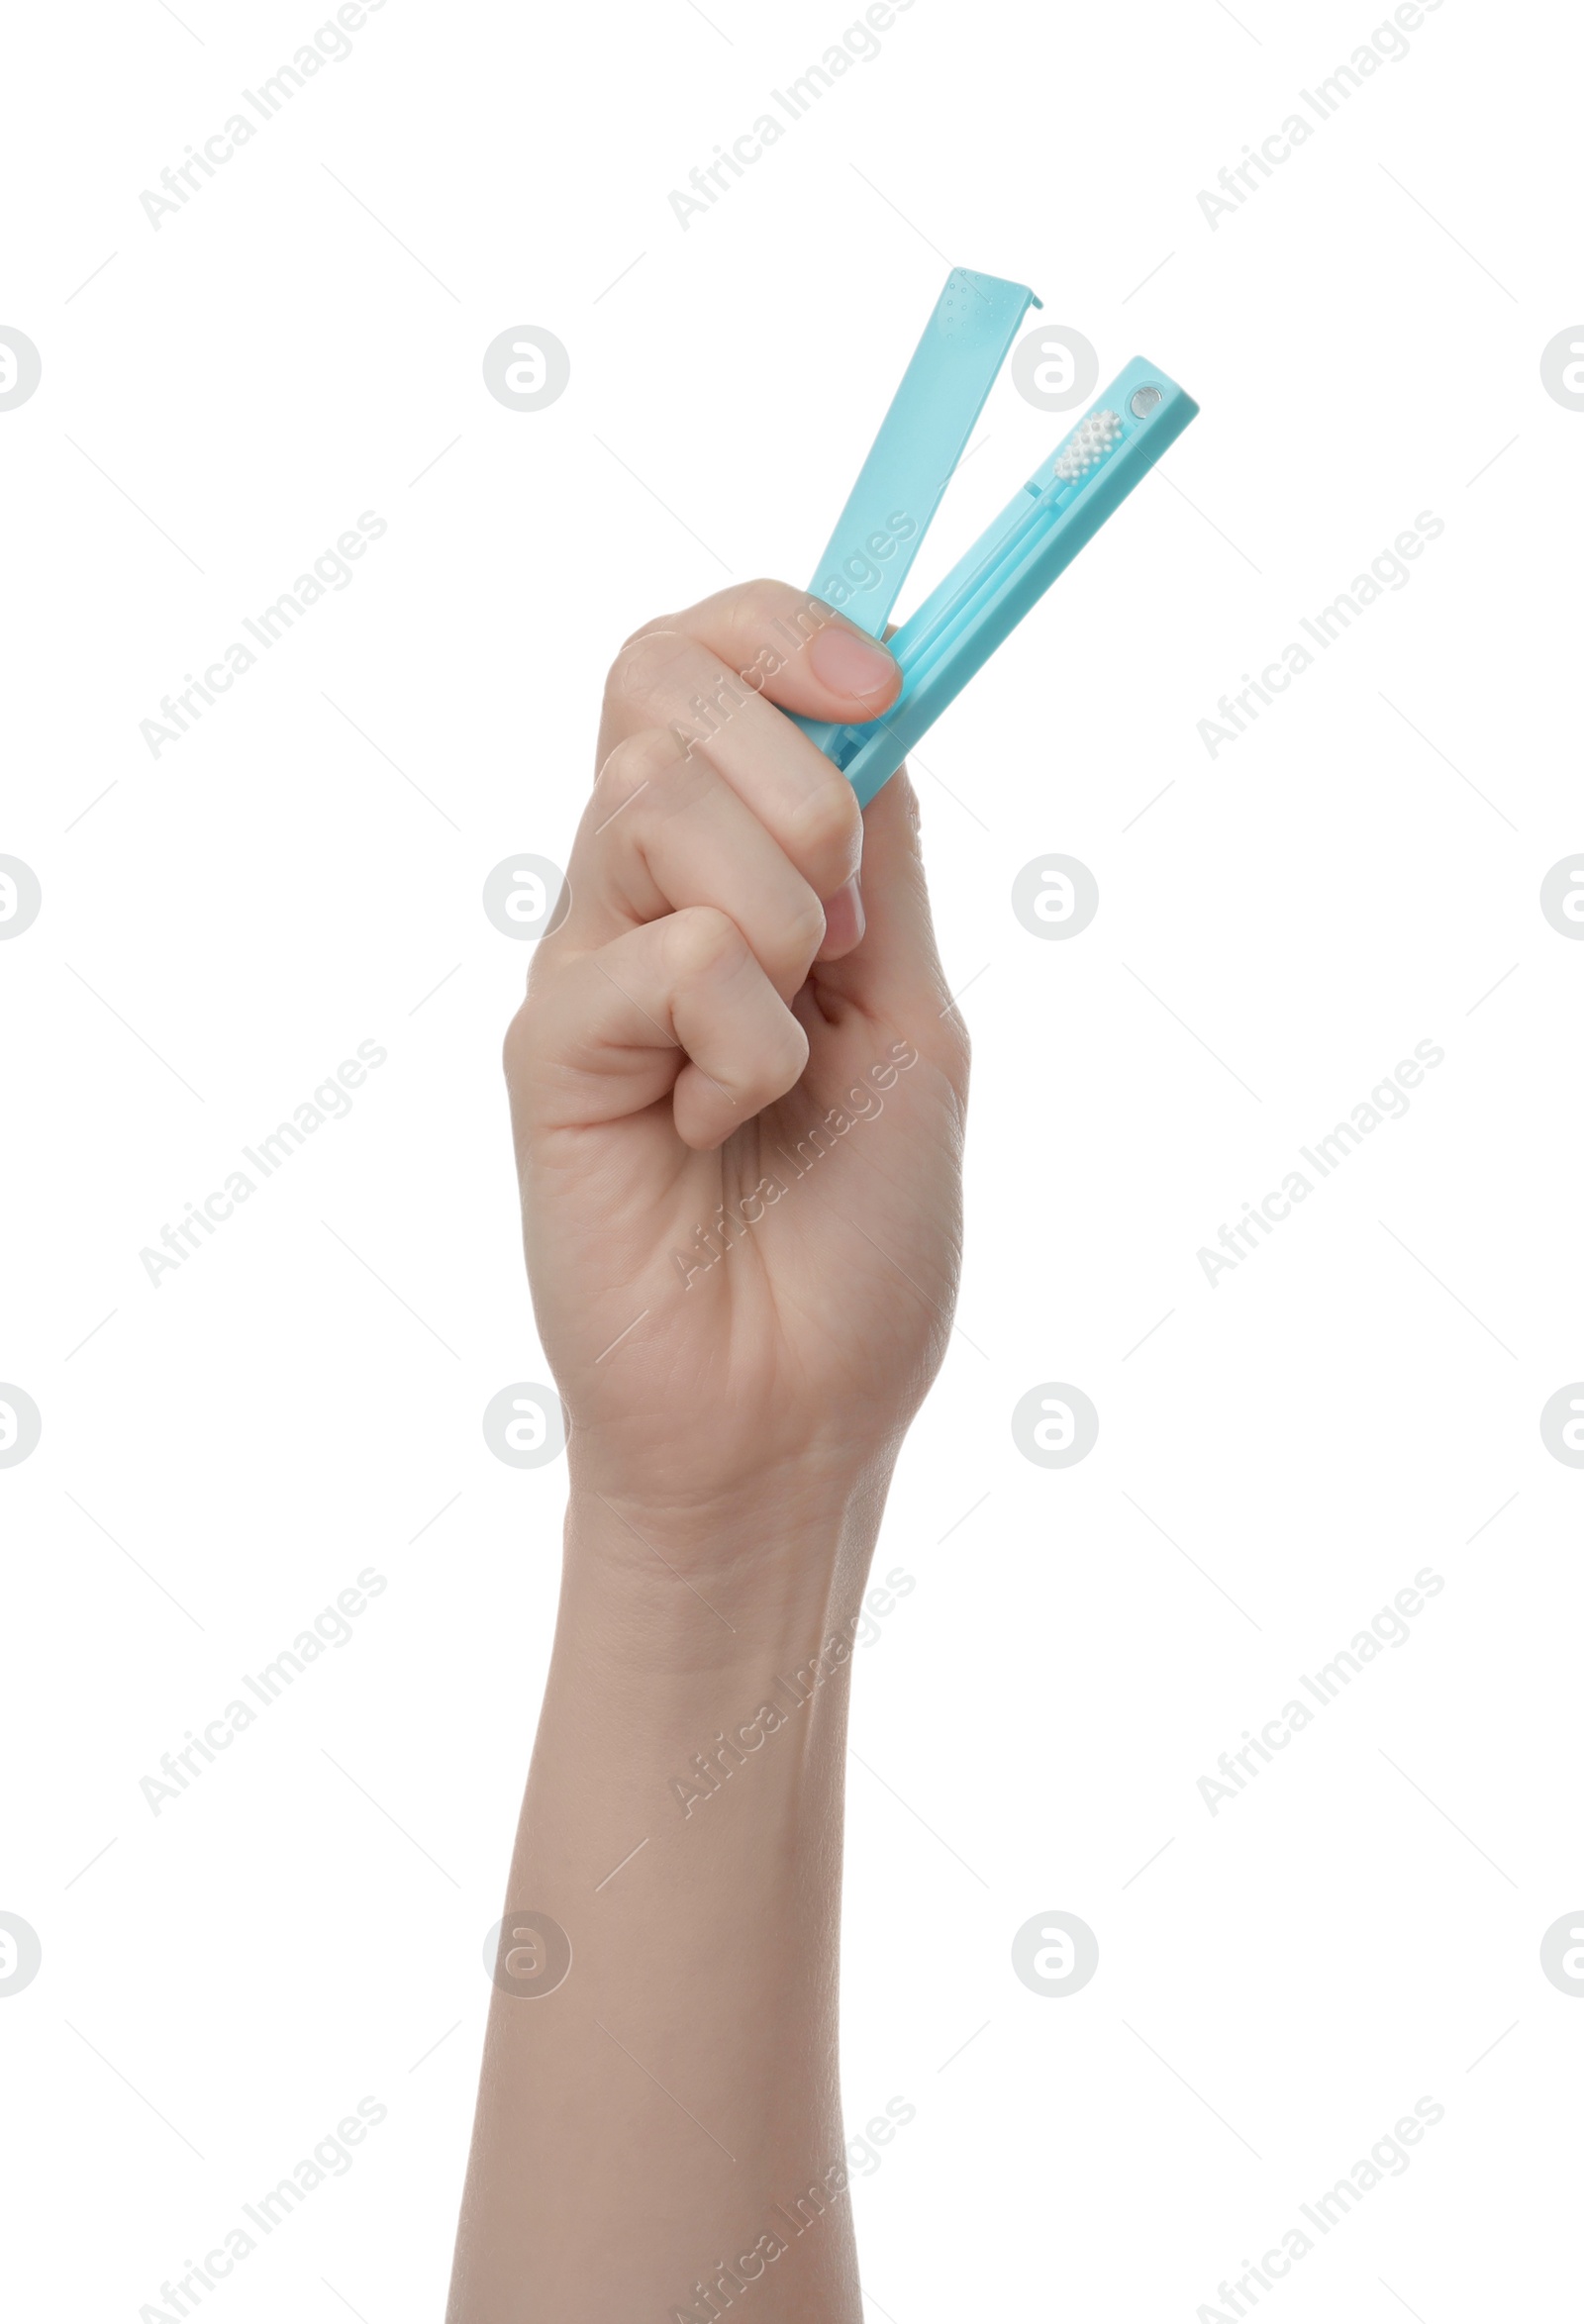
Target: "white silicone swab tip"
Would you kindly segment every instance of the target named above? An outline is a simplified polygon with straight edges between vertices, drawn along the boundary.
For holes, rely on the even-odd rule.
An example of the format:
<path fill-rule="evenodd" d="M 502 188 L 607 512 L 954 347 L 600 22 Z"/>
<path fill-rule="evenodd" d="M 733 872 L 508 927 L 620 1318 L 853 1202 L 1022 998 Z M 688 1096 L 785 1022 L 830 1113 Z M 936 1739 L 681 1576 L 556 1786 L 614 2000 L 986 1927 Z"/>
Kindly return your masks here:
<path fill-rule="evenodd" d="M 1070 482 L 1084 476 L 1102 460 L 1115 445 L 1122 433 L 1122 421 L 1117 413 L 1109 409 L 1098 409 L 1087 416 L 1054 461 L 1053 474 L 1056 479 Z"/>

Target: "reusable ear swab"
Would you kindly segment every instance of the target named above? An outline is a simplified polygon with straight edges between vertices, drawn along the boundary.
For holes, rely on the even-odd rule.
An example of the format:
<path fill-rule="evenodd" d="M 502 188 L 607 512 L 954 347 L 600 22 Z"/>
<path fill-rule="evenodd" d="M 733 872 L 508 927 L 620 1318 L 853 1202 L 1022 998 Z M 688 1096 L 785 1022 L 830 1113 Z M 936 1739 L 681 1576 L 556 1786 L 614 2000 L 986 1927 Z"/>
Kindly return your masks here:
<path fill-rule="evenodd" d="M 939 717 L 1197 414 L 1198 405 L 1157 366 L 1136 357 L 889 642 L 904 676 L 901 695 L 885 717 L 857 726 L 797 719 L 821 750 L 842 770 L 865 806 Z M 879 632 L 1034 292 L 955 268 L 921 340 L 811 587 L 871 635 Z"/>

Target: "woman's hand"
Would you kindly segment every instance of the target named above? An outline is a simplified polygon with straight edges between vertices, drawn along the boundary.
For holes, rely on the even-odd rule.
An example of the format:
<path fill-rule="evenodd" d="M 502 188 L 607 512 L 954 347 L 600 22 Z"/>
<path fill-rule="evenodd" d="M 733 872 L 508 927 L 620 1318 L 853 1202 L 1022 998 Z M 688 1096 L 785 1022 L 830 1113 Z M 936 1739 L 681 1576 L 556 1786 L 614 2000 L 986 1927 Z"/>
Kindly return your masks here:
<path fill-rule="evenodd" d="M 756 581 L 644 628 L 620 651 L 607 683 L 596 782 L 572 851 L 562 923 L 542 942 L 506 1050 L 531 1280 L 543 1339 L 569 1413 L 572 1486 L 668 1532 L 697 1556 L 700 1513 L 728 1516 L 781 1490 L 842 1496 L 889 1463 L 942 1356 L 955 1290 L 967 1041 L 934 947 L 911 785 L 901 771 L 861 816 L 846 781 L 780 710 L 858 724 L 885 712 L 900 685 L 892 656 L 818 601 L 779 583 Z"/>
<path fill-rule="evenodd" d="M 862 723 L 885 711 L 899 686 L 893 659 L 815 600 L 757 582 L 640 632 L 620 653 L 607 690 L 598 778 L 571 856 L 565 920 L 542 944 L 506 1047 L 532 1286 L 543 1339 L 570 1413 L 570 1497 L 556 1636 L 501 1927 L 503 1948 L 552 1926 L 559 1936 L 550 1985 L 497 1973 L 452 2285 L 450 2324 L 717 2315 L 749 2291 L 757 2324 L 861 2324 L 836 2061 L 839 1902 L 847 1685 L 866 1578 L 895 1450 L 941 1358 L 955 1290 L 966 1042 L 934 949 L 910 787 L 899 773 L 860 818 L 849 786 L 780 710 Z"/>

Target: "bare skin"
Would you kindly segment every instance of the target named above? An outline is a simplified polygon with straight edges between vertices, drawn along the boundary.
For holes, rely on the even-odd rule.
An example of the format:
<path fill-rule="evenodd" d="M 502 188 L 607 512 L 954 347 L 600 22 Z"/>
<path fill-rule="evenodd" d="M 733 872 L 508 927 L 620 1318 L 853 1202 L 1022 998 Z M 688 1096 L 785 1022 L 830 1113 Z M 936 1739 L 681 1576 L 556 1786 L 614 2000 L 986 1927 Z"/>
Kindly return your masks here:
<path fill-rule="evenodd" d="M 505 1048 L 532 1288 L 543 1341 L 570 1417 L 568 1513 L 556 1639 L 508 1888 L 506 1954 L 514 1914 L 547 1915 L 570 1940 L 571 1969 L 550 1992 L 495 1992 L 453 2274 L 447 2324 L 641 2324 L 738 2313 L 749 2324 L 861 2324 L 837 2067 L 838 1941 L 847 1675 L 853 1631 L 896 1452 L 943 1354 L 957 1277 L 967 1044 L 935 952 L 911 786 L 901 772 L 860 817 L 848 785 L 780 711 L 857 722 L 883 714 L 899 687 L 892 657 L 803 593 L 760 581 L 649 626 L 624 646 L 608 681 L 595 786 L 573 849 L 565 921 L 543 942 Z M 518 1962 L 545 1959 L 532 1930 Z"/>

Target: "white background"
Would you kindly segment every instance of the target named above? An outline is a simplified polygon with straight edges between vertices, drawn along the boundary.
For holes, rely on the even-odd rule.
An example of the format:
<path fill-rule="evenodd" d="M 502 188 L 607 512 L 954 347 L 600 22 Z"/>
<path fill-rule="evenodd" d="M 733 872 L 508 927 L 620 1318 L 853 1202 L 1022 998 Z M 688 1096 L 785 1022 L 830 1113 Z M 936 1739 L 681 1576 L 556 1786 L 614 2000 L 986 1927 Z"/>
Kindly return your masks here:
<path fill-rule="evenodd" d="M 1426 2094 L 1445 2118 L 1264 2301 L 1290 2320 L 1560 2314 L 1578 2201 L 1581 2006 L 1540 1975 L 1540 1935 L 1579 1906 L 1579 1474 L 1545 1452 L 1539 1406 L 1579 1375 L 1579 946 L 1539 915 L 1542 873 L 1584 843 L 1577 778 L 1579 416 L 1541 388 L 1540 349 L 1577 321 L 1576 27 L 1559 8 L 1451 1 L 1216 231 L 1196 198 L 1383 21 L 1361 5 L 1161 0 L 1081 12 L 924 0 L 688 232 L 667 199 L 860 13 L 664 0 L 555 13 L 397 0 L 158 232 L 138 201 L 325 21 L 284 1 L 122 0 L 13 22 L 0 179 L 12 233 L 0 316 L 43 350 L 41 389 L 0 421 L 7 696 L 0 846 L 37 871 L 45 909 L 0 955 L 8 1110 L 0 1368 L 43 1411 L 39 1450 L 1 1475 L 9 1830 L 0 1902 L 40 1932 L 43 1970 L 1 2007 L 11 2313 L 129 2321 L 368 2093 L 387 2120 L 203 2305 L 225 2319 L 432 2319 L 441 2314 L 488 1989 L 479 1952 L 499 1901 L 552 1617 L 564 1467 L 505 1468 L 478 1425 L 498 1388 L 545 1376 L 523 1282 L 498 1047 L 527 960 L 479 907 L 489 868 L 521 849 L 563 861 L 587 783 L 601 672 L 630 628 L 739 577 L 808 575 L 950 261 L 1028 281 L 1113 371 L 1143 350 L 1199 398 L 1204 416 L 927 743 L 919 784 L 943 955 L 976 1040 L 963 1326 L 903 1460 L 877 1562 L 916 1581 L 854 1669 L 843 2069 L 851 2124 L 904 2094 L 918 2113 L 856 2195 L 870 2312 L 906 2324 L 970 2313 L 1188 2320 Z M 389 1051 L 354 1103 L 156 1290 L 138 1255 L 366 1038 Z M 138 727 L 367 509 L 389 530 L 328 599 L 156 763 Z M 367 1566 L 388 1588 L 293 1692 L 156 1818 L 139 1785 Z M 1445 533 L 1245 736 L 1211 759 L 1195 727 L 1424 510 Z M 1214 1818 L 1196 1785 L 1428 1564 L 1446 1586 L 1348 1693 Z M 1195 1256 L 1424 1039 L 1445 1062 L 1256 1253 L 1211 1288 Z M 1001 381 L 910 601 L 1066 432 Z M 1018 869 L 1053 849 L 1092 867 L 1102 909 L 1079 939 L 1037 942 L 1009 908 Z M 1013 1445 L 1012 1405 L 1045 1380 L 1084 1386 L 1102 1425 L 1081 1467 L 1037 1469 Z M 482 349 L 514 324 L 552 330 L 571 351 L 571 387 L 534 415 L 485 394 Z M 1093 1926 L 1101 1967 L 1082 1994 L 1045 1998 L 1013 1977 L 1013 1933 L 1052 1908 Z"/>

